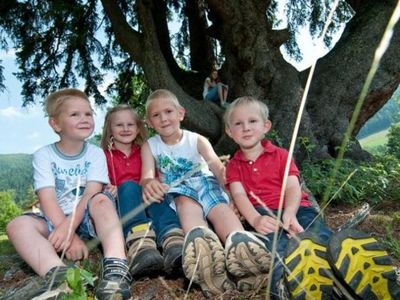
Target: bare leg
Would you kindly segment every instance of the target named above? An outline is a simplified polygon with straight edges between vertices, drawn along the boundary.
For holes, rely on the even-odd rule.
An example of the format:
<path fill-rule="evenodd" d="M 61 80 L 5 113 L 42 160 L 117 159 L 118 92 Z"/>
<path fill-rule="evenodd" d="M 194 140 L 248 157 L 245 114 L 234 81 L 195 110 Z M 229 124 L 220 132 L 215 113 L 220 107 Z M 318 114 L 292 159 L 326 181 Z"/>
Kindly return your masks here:
<path fill-rule="evenodd" d="M 47 226 L 44 220 L 37 219 L 31 216 L 20 216 L 9 223 L 7 227 L 7 235 L 21 257 L 37 274 L 43 277 L 50 269 L 56 266 L 62 266 L 64 265 L 51 243 L 47 239 L 49 233 L 47 229 Z"/>
<path fill-rule="evenodd" d="M 223 85 L 222 89 L 223 101 L 225 103 L 227 99 L 228 93 L 228 89 L 229 89 L 227 85 Z"/>
<path fill-rule="evenodd" d="M 113 257 L 117 258 L 126 259 L 125 244 L 121 225 L 115 208 L 113 204 L 105 195 L 100 194 L 91 200 L 89 208 L 90 214 L 93 219 L 95 226 L 97 235 L 102 245 L 105 257 Z"/>
<path fill-rule="evenodd" d="M 175 203 L 177 208 L 177 212 L 181 223 L 182 228 L 185 234 L 195 227 L 199 226 L 203 226 L 208 227 L 207 221 L 204 219 L 202 207 L 194 200 L 187 197 L 181 196 L 175 199 Z"/>
<path fill-rule="evenodd" d="M 240 221 L 236 215 L 230 207 L 226 204 L 221 203 L 212 208 L 207 217 L 213 225 L 215 231 L 223 243 L 224 243 L 229 234 L 234 231 L 243 231 L 244 229 Z"/>
<path fill-rule="evenodd" d="M 221 83 L 219 83 L 217 84 L 218 90 L 218 94 L 221 106 L 222 105 L 225 103 L 224 94 L 224 89 Z"/>

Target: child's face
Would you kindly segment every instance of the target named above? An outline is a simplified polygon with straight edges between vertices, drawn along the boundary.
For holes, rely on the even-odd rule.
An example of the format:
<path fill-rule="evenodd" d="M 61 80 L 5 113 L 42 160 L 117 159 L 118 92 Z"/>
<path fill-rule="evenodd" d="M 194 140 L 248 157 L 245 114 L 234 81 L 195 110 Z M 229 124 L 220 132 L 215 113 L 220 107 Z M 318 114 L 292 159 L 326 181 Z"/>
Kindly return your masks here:
<path fill-rule="evenodd" d="M 173 137 L 175 135 L 180 133 L 180 123 L 184 117 L 185 111 L 183 108 L 179 108 L 168 98 L 158 98 L 153 100 L 148 108 L 148 122 L 150 126 L 156 130 L 159 135 L 163 138 Z"/>
<path fill-rule="evenodd" d="M 60 114 L 56 117 L 50 118 L 49 122 L 52 128 L 59 134 L 62 139 L 65 139 L 83 141 L 87 138 L 93 133 L 94 127 L 93 111 L 88 101 L 79 97 L 75 97 L 64 101 L 66 102 L 62 104 L 62 105 Z"/>
<path fill-rule="evenodd" d="M 110 120 L 110 132 L 114 139 L 114 144 L 116 148 L 120 145 L 132 144 L 136 138 L 139 132 L 139 127 L 138 129 L 137 123 L 134 116 L 131 111 L 127 110 L 122 110 L 113 113 Z"/>
<path fill-rule="evenodd" d="M 246 106 L 242 105 L 235 108 L 231 113 L 228 126 L 226 126 L 226 133 L 243 149 L 250 149 L 258 145 L 258 144 L 264 137 L 266 133 L 270 130 L 271 126 L 271 122 L 268 120 L 264 121 L 258 109 L 257 105 L 252 105 Z"/>

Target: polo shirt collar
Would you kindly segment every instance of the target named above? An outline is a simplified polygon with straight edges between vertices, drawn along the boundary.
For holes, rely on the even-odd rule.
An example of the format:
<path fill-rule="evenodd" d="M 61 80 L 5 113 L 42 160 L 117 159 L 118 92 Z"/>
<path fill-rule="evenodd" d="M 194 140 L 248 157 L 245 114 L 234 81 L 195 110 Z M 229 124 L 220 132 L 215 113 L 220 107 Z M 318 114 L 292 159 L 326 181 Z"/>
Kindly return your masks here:
<path fill-rule="evenodd" d="M 264 149 L 263 153 L 260 154 L 260 156 L 267 153 L 271 153 L 275 152 L 277 148 L 276 146 L 272 144 L 272 142 L 266 139 L 265 139 L 261 141 L 261 143 Z M 234 158 L 235 159 L 242 161 L 248 161 L 248 160 L 244 155 L 242 151 L 240 149 L 235 153 Z"/>

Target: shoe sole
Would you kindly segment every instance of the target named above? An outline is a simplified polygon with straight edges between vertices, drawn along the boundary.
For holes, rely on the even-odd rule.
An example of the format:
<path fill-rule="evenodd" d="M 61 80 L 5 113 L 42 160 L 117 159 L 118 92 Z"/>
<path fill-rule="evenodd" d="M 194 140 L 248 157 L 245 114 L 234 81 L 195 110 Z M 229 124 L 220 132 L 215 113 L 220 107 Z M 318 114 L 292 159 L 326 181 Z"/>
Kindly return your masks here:
<path fill-rule="evenodd" d="M 387 253 L 375 238 L 371 237 L 367 234 L 353 229 L 348 229 L 339 232 L 333 235 L 329 243 L 328 251 L 328 259 L 336 274 L 347 287 L 358 296 L 364 299 L 400 299 L 400 287 L 396 281 L 396 274 L 390 258 Z"/>
<path fill-rule="evenodd" d="M 333 283 L 333 274 L 326 257 L 326 244 L 321 241 L 314 235 L 307 233 L 302 233 L 290 239 L 285 257 L 284 262 L 287 267 L 286 272 L 286 281 L 288 290 L 291 295 L 292 299 L 329 299 L 332 297 Z"/>
<path fill-rule="evenodd" d="M 254 236 L 247 232 L 237 232 L 230 236 L 227 242 L 226 253 L 226 265 L 228 272 L 238 279 L 237 286 L 240 291 L 244 291 L 257 290 L 266 285 L 271 262 L 270 254 L 265 245 Z"/>
<path fill-rule="evenodd" d="M 206 297 L 210 297 L 221 294 L 228 290 L 236 288 L 232 281 L 228 278 L 225 266 L 225 259 L 224 250 L 217 236 L 210 230 L 202 228 L 195 228 L 189 232 L 184 241 L 182 260 L 183 262 L 183 272 L 188 279 L 198 284 Z"/>

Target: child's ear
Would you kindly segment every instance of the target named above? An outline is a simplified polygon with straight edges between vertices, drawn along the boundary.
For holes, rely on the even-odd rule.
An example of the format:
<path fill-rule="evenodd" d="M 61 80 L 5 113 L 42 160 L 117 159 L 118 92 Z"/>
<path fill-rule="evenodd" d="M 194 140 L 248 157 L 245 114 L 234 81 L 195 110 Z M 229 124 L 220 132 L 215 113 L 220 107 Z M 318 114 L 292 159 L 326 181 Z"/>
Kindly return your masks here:
<path fill-rule="evenodd" d="M 230 130 L 229 126 L 225 126 L 225 131 L 228 136 L 232 138 L 231 134 L 231 130 Z"/>
<path fill-rule="evenodd" d="M 265 134 L 269 132 L 272 126 L 272 124 L 270 120 L 267 120 L 264 122 L 264 126 Z"/>
<path fill-rule="evenodd" d="M 179 120 L 182 121 L 183 121 L 185 114 L 186 110 L 185 109 L 181 107 L 182 108 L 178 108 L 178 112 Z"/>
<path fill-rule="evenodd" d="M 57 133 L 61 131 L 61 128 L 57 125 L 57 121 L 53 118 L 49 118 L 48 122 L 51 127 L 54 131 L 55 132 Z"/>

